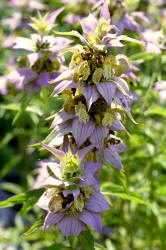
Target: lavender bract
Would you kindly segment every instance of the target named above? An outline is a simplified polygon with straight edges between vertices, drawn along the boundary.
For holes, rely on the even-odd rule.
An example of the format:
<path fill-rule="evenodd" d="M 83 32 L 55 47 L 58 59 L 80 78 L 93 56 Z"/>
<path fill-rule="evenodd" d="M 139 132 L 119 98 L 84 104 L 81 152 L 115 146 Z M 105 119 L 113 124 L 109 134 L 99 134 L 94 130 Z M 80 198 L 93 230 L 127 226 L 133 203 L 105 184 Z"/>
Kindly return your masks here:
<path fill-rule="evenodd" d="M 42 184 L 39 180 L 39 186 L 35 187 L 44 187 L 45 191 L 38 201 L 38 206 L 48 211 L 47 215 L 44 222 L 44 229 L 55 224 L 59 222 L 60 228 L 63 234 L 66 235 L 72 234 L 72 235 L 76 236 L 83 230 L 84 224 L 89 225 L 93 227 L 100 233 L 102 232 L 102 224 L 101 217 L 100 213 L 105 210 L 109 209 L 109 205 L 107 201 L 104 196 L 100 193 L 99 188 L 99 183 L 95 177 L 95 172 L 101 167 L 101 163 L 87 162 L 81 162 L 87 150 L 84 149 L 77 152 L 77 154 L 73 154 L 69 147 L 67 152 L 62 151 L 54 149 L 42 143 L 42 146 L 51 152 L 55 155 L 60 159 L 60 164 L 55 161 L 47 161 L 43 162 L 43 167 L 48 168 L 52 171 L 52 175 L 48 175 L 47 170 L 45 173 L 46 177 Z M 43 175 L 41 178 L 43 179 Z"/>

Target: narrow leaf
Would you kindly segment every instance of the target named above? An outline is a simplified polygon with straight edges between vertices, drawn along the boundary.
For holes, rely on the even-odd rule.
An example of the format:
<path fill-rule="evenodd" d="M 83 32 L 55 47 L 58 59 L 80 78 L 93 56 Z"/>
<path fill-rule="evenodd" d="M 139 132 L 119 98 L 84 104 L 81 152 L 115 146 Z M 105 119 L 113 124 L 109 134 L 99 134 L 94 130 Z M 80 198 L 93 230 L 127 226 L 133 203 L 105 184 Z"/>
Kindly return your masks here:
<path fill-rule="evenodd" d="M 89 250 L 94 250 L 94 241 L 93 237 L 90 232 L 89 230 L 85 230 L 87 231 L 82 231 L 78 237 L 81 244 L 84 249 Z"/>
<path fill-rule="evenodd" d="M 44 222 L 45 215 L 42 215 L 32 226 L 28 231 L 23 234 L 26 236 L 27 236 L 31 234 L 37 230 L 43 225 L 43 220 Z"/>

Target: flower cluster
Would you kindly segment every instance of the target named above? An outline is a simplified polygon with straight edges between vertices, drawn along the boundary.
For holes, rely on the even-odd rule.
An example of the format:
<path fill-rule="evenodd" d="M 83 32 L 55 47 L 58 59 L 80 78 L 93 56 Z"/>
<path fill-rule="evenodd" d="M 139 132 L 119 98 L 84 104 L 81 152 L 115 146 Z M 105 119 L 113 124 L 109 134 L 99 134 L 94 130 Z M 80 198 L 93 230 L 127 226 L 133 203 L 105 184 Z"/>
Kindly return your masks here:
<path fill-rule="evenodd" d="M 42 146 L 57 158 L 53 160 L 46 160 L 40 163 L 43 165 L 33 188 L 44 188 L 45 191 L 38 201 L 38 206 L 49 212 L 44 221 L 44 229 L 57 223 L 59 223 L 61 231 L 65 235 L 71 234 L 76 236 L 83 230 L 84 224 L 92 226 L 101 234 L 102 228 L 101 212 L 109 208 L 109 204 L 105 197 L 100 193 L 99 178 L 102 165 L 106 164 L 122 170 L 125 170 L 120 159 L 119 153 L 128 150 L 125 144 L 120 138 L 116 136 L 116 132 L 122 130 L 127 131 L 123 124 L 126 114 L 135 122 L 131 113 L 131 105 L 136 96 L 129 89 L 128 84 L 125 79 L 132 73 L 131 69 L 135 67 L 130 64 L 129 58 L 122 53 L 123 41 L 127 42 L 142 43 L 132 38 L 119 34 L 117 27 L 111 23 L 109 9 L 105 0 L 100 12 L 99 20 L 92 14 L 81 20 L 81 26 L 83 31 L 83 35 L 76 31 L 66 32 L 54 32 L 58 35 L 68 35 L 76 37 L 80 39 L 80 43 L 72 47 L 68 47 L 72 41 L 66 38 L 49 35 L 49 33 L 55 25 L 54 24 L 56 17 L 64 10 L 62 8 L 44 16 L 39 15 L 38 19 L 32 18 L 33 23 L 29 24 L 37 33 L 33 33 L 30 38 L 18 37 L 13 45 L 14 49 L 21 49 L 28 53 L 20 59 L 26 59 L 28 67 L 20 68 L 12 72 L 8 75 L 8 79 L 15 84 L 17 89 L 21 89 L 25 86 L 37 89 L 41 86 L 49 87 L 52 83 L 54 87 L 52 96 L 60 95 L 65 98 L 62 110 L 48 117 L 47 120 L 53 119 L 51 126 L 52 130 L 45 140 L 45 143 L 41 142 Z M 63 65 L 64 59 L 63 55 L 67 52 L 71 52 L 72 56 L 68 67 Z"/>
<path fill-rule="evenodd" d="M 26 86 L 34 90 L 39 90 L 41 86 L 49 87 L 49 81 L 57 76 L 63 59 L 58 56 L 59 50 L 63 49 L 69 45 L 73 41 L 66 38 L 58 37 L 54 37 L 53 35 L 49 35 L 49 33 L 55 25 L 54 23 L 58 15 L 62 12 L 64 8 L 61 8 L 49 14 L 42 17 L 39 12 L 39 18 L 32 18 L 33 23 L 29 25 L 38 33 L 33 33 L 30 38 L 21 37 L 17 37 L 14 43 L 13 48 L 17 50 L 22 50 L 27 52 L 27 54 L 19 59 L 22 60 L 26 60 L 26 67 L 20 68 L 16 70 L 11 72 L 7 77 L 9 81 L 15 85 L 16 89 L 21 90 Z"/>
<path fill-rule="evenodd" d="M 69 51 L 73 53 L 69 67 L 69 69 L 64 71 L 56 78 L 51 82 L 56 85 L 51 96 L 60 95 L 65 95 L 65 102 L 62 110 L 54 115 L 50 116 L 48 119 L 53 119 L 51 127 L 53 129 L 47 138 L 49 146 L 60 146 L 63 142 L 63 137 L 68 136 L 69 140 L 77 148 L 83 148 L 87 145 L 94 145 L 95 149 L 90 150 L 88 156 L 91 161 L 99 161 L 108 164 L 117 168 L 123 169 L 118 152 L 126 151 L 127 147 L 122 140 L 114 135 L 115 131 L 126 130 L 122 123 L 126 112 L 134 122 L 131 113 L 131 106 L 134 96 L 130 91 L 128 85 L 123 76 L 128 70 L 130 66 L 130 62 L 126 56 L 122 54 L 113 55 L 109 52 L 109 48 L 118 47 L 123 47 L 123 40 L 137 42 L 137 40 L 118 34 L 114 25 L 110 25 L 110 17 L 107 4 L 104 2 L 99 21 L 91 14 L 80 22 L 83 30 L 83 36 L 74 31 L 67 33 L 59 33 L 65 35 L 70 34 L 80 38 L 82 44 L 69 48 L 63 50 L 63 52 Z"/>
<path fill-rule="evenodd" d="M 100 193 L 99 183 L 95 176 L 96 173 L 101 166 L 101 163 L 89 162 L 84 162 L 83 159 L 88 150 L 87 147 L 74 153 L 67 142 L 65 142 L 66 150 L 63 151 L 51 148 L 42 142 L 42 146 L 59 158 L 60 162 L 50 160 L 43 162 L 43 167 L 42 169 L 46 176 L 38 176 L 38 184 L 34 187 L 44 187 L 45 191 L 38 201 L 37 205 L 47 211 L 49 211 L 44 221 L 44 229 L 59 222 L 60 228 L 63 234 L 67 235 L 71 234 L 77 236 L 82 230 L 85 224 L 92 226 L 100 233 L 102 232 L 101 212 L 109 208 L 108 200 Z M 50 175 L 45 168 L 47 168 L 51 171 Z"/>

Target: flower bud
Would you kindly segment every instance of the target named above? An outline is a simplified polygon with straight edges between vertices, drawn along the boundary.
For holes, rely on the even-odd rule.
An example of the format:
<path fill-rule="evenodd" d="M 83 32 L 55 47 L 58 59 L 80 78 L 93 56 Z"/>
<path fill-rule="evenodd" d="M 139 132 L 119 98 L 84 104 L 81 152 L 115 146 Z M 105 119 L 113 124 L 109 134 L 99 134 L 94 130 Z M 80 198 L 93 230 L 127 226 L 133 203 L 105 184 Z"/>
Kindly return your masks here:
<path fill-rule="evenodd" d="M 82 76 L 82 80 L 85 81 L 87 80 L 90 74 L 90 69 L 89 65 L 87 61 L 83 61 L 80 65 L 78 70 L 79 72 L 79 76 L 80 74 Z"/>
<path fill-rule="evenodd" d="M 61 195 L 55 195 L 57 196 L 53 196 L 48 205 L 49 210 L 54 213 L 58 212 L 61 208 L 62 210 L 62 207 L 63 199 Z"/>
<path fill-rule="evenodd" d="M 103 75 L 103 69 L 101 68 L 96 68 L 92 76 L 92 80 L 94 84 L 95 84 L 99 83 Z"/>
<path fill-rule="evenodd" d="M 79 118 L 80 122 L 82 122 L 87 123 L 89 120 L 89 116 L 87 112 L 86 107 L 83 103 L 79 101 L 78 105 L 75 106 L 75 112 L 77 117 Z"/>
<path fill-rule="evenodd" d="M 85 198 L 89 198 L 91 195 L 96 193 L 96 189 L 93 185 L 88 185 L 90 186 L 83 187 L 82 190 L 83 192 L 84 190 Z"/>
<path fill-rule="evenodd" d="M 77 210 L 81 212 L 82 212 L 82 211 L 84 207 L 84 198 L 82 194 L 80 193 L 77 198 L 74 202 L 74 205 Z"/>
<path fill-rule="evenodd" d="M 79 170 L 79 161 L 77 156 L 72 154 L 72 152 L 68 151 L 66 154 L 65 164 L 63 168 L 62 177 L 64 179 L 71 178 L 73 174 Z"/>

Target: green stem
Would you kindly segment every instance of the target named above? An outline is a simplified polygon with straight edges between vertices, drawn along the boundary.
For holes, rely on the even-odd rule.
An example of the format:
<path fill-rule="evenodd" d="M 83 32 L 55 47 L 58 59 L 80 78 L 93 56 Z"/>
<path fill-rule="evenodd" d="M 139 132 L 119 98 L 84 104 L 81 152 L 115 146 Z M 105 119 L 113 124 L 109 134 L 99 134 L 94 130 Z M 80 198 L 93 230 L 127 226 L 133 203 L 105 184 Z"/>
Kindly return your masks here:
<path fill-rule="evenodd" d="M 46 111 L 49 116 L 50 114 L 50 109 L 48 97 L 47 90 L 45 87 L 42 87 L 42 90 L 43 100 L 46 106 Z"/>

